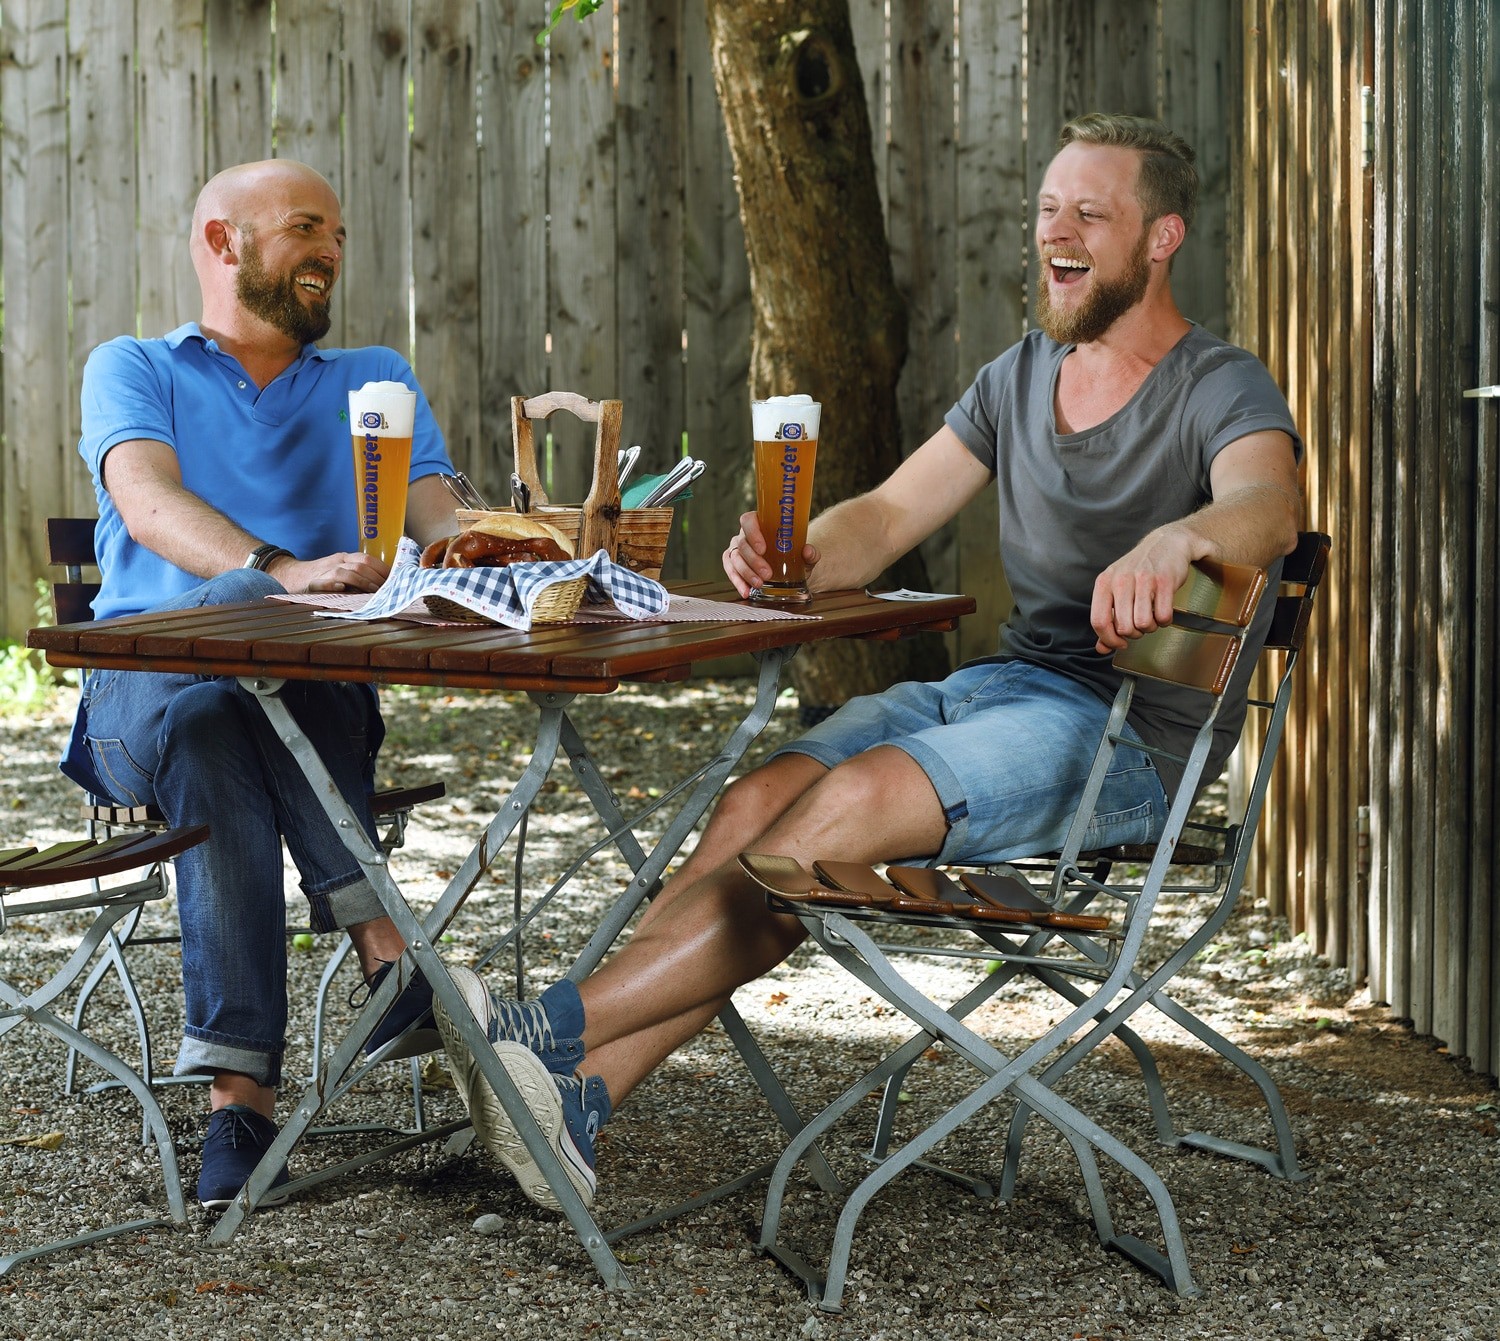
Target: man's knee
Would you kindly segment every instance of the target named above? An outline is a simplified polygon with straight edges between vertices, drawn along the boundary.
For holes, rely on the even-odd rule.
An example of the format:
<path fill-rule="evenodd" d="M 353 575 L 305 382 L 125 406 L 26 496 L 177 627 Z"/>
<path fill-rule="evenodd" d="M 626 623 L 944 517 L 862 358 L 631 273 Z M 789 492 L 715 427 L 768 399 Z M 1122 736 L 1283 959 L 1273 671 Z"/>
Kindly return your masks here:
<path fill-rule="evenodd" d="M 243 710 L 236 698 L 234 681 L 211 680 L 185 686 L 173 697 L 164 714 L 160 744 L 163 761 L 183 752 L 194 755 L 223 751 L 246 739 Z"/>
<path fill-rule="evenodd" d="M 759 836 L 799 798 L 827 774 L 827 769 L 808 756 L 789 754 L 780 756 L 732 782 L 723 790 L 715 808 L 714 823 L 722 832 L 738 834 L 747 842 Z"/>
<path fill-rule="evenodd" d="M 285 594 L 285 590 L 277 580 L 267 573 L 253 569 L 242 568 L 229 570 L 210 579 L 197 589 L 197 605 L 207 606 L 254 601 L 268 596 Z"/>
<path fill-rule="evenodd" d="M 874 836 L 887 832 L 896 845 L 890 856 L 917 856 L 917 849 L 905 850 L 912 836 L 921 835 L 937 845 L 946 829 L 942 806 L 930 778 L 919 764 L 903 750 L 889 746 L 878 746 L 841 763 L 822 778 L 808 797 L 808 814 L 817 816 L 821 826 Z"/>

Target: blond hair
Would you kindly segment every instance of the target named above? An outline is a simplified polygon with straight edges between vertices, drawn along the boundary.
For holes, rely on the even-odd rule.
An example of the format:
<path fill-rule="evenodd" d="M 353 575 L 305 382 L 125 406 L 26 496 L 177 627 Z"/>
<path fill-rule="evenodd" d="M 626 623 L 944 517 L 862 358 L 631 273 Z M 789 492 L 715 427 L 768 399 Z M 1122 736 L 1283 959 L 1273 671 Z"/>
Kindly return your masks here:
<path fill-rule="evenodd" d="M 1156 120 L 1125 114 L 1093 112 L 1073 119 L 1060 130 L 1058 149 L 1074 143 L 1126 148 L 1140 152 L 1141 162 L 1136 191 L 1147 224 L 1170 213 L 1180 216 L 1186 229 L 1191 228 L 1195 214 L 1199 184 L 1194 152 L 1187 142 Z"/>

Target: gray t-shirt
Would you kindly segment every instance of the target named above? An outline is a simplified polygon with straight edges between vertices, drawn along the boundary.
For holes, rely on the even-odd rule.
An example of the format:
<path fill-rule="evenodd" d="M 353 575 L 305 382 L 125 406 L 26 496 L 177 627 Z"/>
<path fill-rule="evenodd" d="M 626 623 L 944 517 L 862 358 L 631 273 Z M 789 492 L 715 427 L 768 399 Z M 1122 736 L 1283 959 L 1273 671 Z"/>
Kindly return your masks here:
<path fill-rule="evenodd" d="M 1079 433 L 1057 433 L 1054 412 L 1056 383 L 1062 360 L 1071 349 L 1035 330 L 984 368 L 945 420 L 973 455 L 996 474 L 999 494 L 1001 553 L 1016 605 L 1001 630 L 999 660 L 1019 658 L 1056 669 L 1094 687 L 1104 700 L 1112 700 L 1121 679 L 1108 658 L 1096 652 L 1090 612 L 1096 576 L 1157 526 L 1182 518 L 1211 501 L 1210 464 L 1226 445 L 1257 431 L 1278 430 L 1291 434 L 1299 461 L 1303 450 L 1283 394 L 1256 357 L 1194 326 L 1155 367 L 1128 403 L 1106 421 Z M 1145 742 L 1185 756 L 1206 708 L 1202 695 L 1145 678 L 1138 683 L 1129 720 Z M 1263 600 L 1222 708 L 1203 781 L 1216 777 L 1240 735 L 1249 679 L 1275 603 Z M 1181 781 L 1181 765 L 1159 757 L 1156 762 L 1169 795 Z"/>

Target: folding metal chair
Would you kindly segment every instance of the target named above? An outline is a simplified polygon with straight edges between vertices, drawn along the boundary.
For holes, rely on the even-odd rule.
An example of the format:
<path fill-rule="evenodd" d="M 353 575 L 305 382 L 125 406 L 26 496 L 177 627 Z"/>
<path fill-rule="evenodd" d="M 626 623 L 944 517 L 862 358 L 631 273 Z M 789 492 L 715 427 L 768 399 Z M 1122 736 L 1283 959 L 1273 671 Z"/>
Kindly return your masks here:
<path fill-rule="evenodd" d="M 832 958 L 913 1020 L 920 1030 L 807 1124 L 788 1146 L 770 1180 L 760 1246 L 805 1280 L 812 1298 L 828 1311 L 840 1308 L 857 1221 L 873 1195 L 995 1100 L 1007 1094 L 1054 1126 L 1067 1140 L 1078 1161 L 1099 1240 L 1152 1272 L 1181 1295 L 1197 1294 L 1175 1208 L 1164 1181 L 1145 1160 L 1052 1088 L 1058 1074 L 1042 1069 L 1048 1057 L 1078 1035 L 1117 1030 L 1128 1012 L 1115 1009 L 1135 993 L 1138 956 L 1203 772 L 1220 704 L 1267 579 L 1259 569 L 1202 562 L 1175 596 L 1175 623 L 1133 643 L 1114 658 L 1124 677 L 1064 846 L 1045 883 L 1033 883 L 1012 867 L 953 878 L 925 868 L 890 868 L 883 879 L 872 870 L 824 860 L 808 871 L 786 858 L 742 854 L 743 869 L 764 886 L 773 909 L 793 914 Z M 802 1157 L 836 1121 L 908 1068 L 939 1040 L 976 1069 L 981 1080 L 970 1094 L 892 1152 L 890 1114 L 877 1124 L 877 1166 L 847 1197 L 834 1229 L 826 1278 L 781 1237 L 781 1215 L 788 1179 Z M 1115 748 L 1142 746 L 1121 736 L 1138 676 L 1168 681 L 1202 692 L 1205 710 L 1161 836 L 1152 847 L 1145 877 L 1118 882 L 1084 855 L 1083 842 Z M 963 1020 L 1020 972 L 1031 972 L 1061 992 L 1070 1007 L 1052 1027 L 1012 1058 L 967 1027 Z M 930 952 L 1004 964 L 947 1007 L 931 1000 L 896 963 Z M 1097 1158 L 1100 1153 L 1137 1181 L 1150 1199 L 1165 1251 L 1115 1227 Z M 874 938 L 893 922 L 968 931 L 973 939 L 955 946 L 881 945 Z"/>
<path fill-rule="evenodd" d="M 1293 678 L 1331 548 L 1330 537 L 1321 533 L 1300 533 L 1297 548 L 1283 560 L 1278 594 L 1261 661 L 1262 682 L 1272 687 L 1269 697 L 1251 695 L 1247 704 L 1262 719 L 1242 737 L 1242 748 L 1260 742 L 1242 813 L 1236 822 L 1219 824 L 1188 819 L 1183 832 L 1196 842 L 1178 844 L 1172 859 L 1174 868 L 1203 871 L 1203 879 L 1184 877 L 1163 886 L 1163 892 L 1204 897 L 1203 919 L 1148 972 L 1139 972 L 1130 979 L 1131 991 L 1114 1010 L 1041 1073 L 1043 1082 L 1053 1084 L 1112 1033 L 1128 1046 L 1140 1067 L 1158 1136 L 1163 1145 L 1193 1147 L 1254 1163 L 1291 1182 L 1307 1177 L 1299 1168 L 1289 1116 L 1273 1078 L 1258 1061 L 1180 1004 L 1166 990 L 1174 978 L 1218 935 L 1236 908 L 1274 772 L 1293 691 Z M 1242 1071 L 1258 1087 L 1272 1129 L 1273 1149 L 1199 1131 L 1176 1133 L 1153 1056 L 1140 1036 L 1120 1022 L 1147 1003 Z M 1021 1104 L 1012 1118 L 1000 1194 L 1008 1197 L 1014 1186 L 1029 1109 Z M 1098 879 L 1115 867 L 1149 861 L 1151 850 L 1128 845 L 1090 854 Z M 1075 991 L 1066 980 L 1039 968 L 1033 975 L 1067 997 Z M 895 1090 L 884 1097 L 883 1108 L 894 1109 Z"/>
<path fill-rule="evenodd" d="M 186 1225 L 187 1217 L 172 1140 L 163 1114 L 145 1080 L 112 1051 L 56 1016 L 49 1007 L 86 969 L 117 922 L 165 893 L 165 883 L 155 875 L 161 862 L 208 837 L 206 825 L 190 828 L 63 843 L 41 850 L 28 846 L 0 851 L 0 935 L 12 919 L 93 910 L 96 915 L 65 963 L 39 988 L 27 993 L 0 976 L 0 1038 L 24 1022 L 35 1023 L 102 1068 L 138 1099 L 159 1152 L 171 1219 L 133 1220 L 0 1256 L 0 1277 L 19 1263 L 59 1250 L 170 1223 Z M 148 878 L 110 888 L 101 887 L 101 878 L 144 867 Z M 36 888 L 86 882 L 83 892 L 32 893 Z"/>

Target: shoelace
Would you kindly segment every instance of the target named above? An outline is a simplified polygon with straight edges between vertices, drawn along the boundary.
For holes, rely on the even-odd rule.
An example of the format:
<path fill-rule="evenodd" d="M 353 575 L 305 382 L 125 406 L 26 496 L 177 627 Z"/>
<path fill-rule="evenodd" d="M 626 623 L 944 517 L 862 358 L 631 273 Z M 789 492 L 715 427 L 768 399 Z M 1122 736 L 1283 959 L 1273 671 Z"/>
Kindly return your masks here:
<path fill-rule="evenodd" d="M 258 1146 L 257 1136 L 254 1128 L 247 1118 L 240 1113 L 231 1109 L 221 1110 L 227 1114 L 228 1122 L 217 1124 L 215 1139 L 237 1149 L 243 1143 Z"/>
<path fill-rule="evenodd" d="M 349 1007 L 357 1010 L 363 1007 L 395 961 L 379 960 L 380 967 L 351 992 L 348 999 Z"/>
<path fill-rule="evenodd" d="M 524 1045 L 534 1052 L 552 1051 L 556 1045 L 555 1035 L 545 1007 L 538 1001 L 523 1002 L 506 1000 L 496 1000 L 492 997 L 497 1023 L 502 1026 L 507 1037 Z"/>

